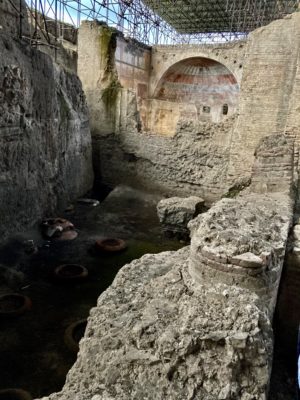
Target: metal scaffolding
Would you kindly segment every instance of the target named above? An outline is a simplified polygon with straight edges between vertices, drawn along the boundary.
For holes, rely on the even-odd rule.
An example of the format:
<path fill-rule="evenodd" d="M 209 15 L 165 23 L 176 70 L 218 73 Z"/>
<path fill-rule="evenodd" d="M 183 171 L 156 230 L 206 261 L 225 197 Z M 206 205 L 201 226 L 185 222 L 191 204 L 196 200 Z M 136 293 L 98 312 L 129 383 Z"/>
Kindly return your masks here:
<path fill-rule="evenodd" d="M 178 33 L 188 34 L 196 34 L 200 32 L 205 33 L 231 33 L 235 34 L 241 32 L 247 33 L 261 26 L 269 23 L 275 19 L 281 18 L 297 9 L 299 4 L 298 0 L 196 0 L 144 0 L 144 3 L 148 5 L 152 10 L 176 29 Z"/>
<path fill-rule="evenodd" d="M 148 45 L 159 44 L 180 44 L 213 43 L 224 42 L 244 38 L 251 31 L 274 20 L 294 11 L 299 7 L 299 0 L 161 0 L 44 0 L 27 0 L 28 12 L 31 22 L 32 29 L 31 40 L 33 44 L 41 39 L 54 46 L 65 37 L 70 38 L 82 20 L 100 20 L 122 32 L 126 36 L 133 38 Z"/>

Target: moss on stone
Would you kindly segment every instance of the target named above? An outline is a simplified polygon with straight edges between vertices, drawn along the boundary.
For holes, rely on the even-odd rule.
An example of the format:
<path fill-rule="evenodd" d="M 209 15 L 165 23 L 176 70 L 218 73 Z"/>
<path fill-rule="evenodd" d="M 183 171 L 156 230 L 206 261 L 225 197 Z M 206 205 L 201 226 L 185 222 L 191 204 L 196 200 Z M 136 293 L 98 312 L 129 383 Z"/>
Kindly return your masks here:
<path fill-rule="evenodd" d="M 99 47 L 101 63 L 101 67 L 106 74 L 115 73 L 114 59 L 114 55 L 116 46 L 116 42 L 117 32 L 115 29 L 105 26 L 101 26 L 101 32 L 99 36 Z"/>
<path fill-rule="evenodd" d="M 120 83 L 117 81 L 112 81 L 110 85 L 107 88 L 103 89 L 101 98 L 104 103 L 106 108 L 109 109 L 115 106 L 119 91 L 121 87 Z"/>
<path fill-rule="evenodd" d="M 107 26 L 101 26 L 101 33 L 99 36 L 99 45 L 101 61 L 101 68 L 103 71 L 102 84 L 103 82 L 103 88 L 101 96 L 103 102 L 107 110 L 114 113 L 117 99 L 121 85 L 118 79 L 117 72 L 115 66 L 115 55 L 117 32 L 114 28 L 111 28 Z"/>
<path fill-rule="evenodd" d="M 222 197 L 223 198 L 234 198 L 238 196 L 240 192 L 250 185 L 251 183 L 251 179 L 250 179 L 237 183 L 230 188 Z"/>

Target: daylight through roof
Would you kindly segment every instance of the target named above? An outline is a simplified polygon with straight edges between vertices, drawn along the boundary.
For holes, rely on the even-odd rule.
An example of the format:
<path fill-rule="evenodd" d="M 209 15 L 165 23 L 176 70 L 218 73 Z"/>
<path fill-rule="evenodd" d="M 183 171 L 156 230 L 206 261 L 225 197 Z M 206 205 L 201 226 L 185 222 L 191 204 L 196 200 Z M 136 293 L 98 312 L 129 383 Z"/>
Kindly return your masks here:
<path fill-rule="evenodd" d="M 83 20 L 99 20 L 116 29 L 127 36 L 149 45 L 158 44 L 191 44 L 224 42 L 244 38 L 251 31 L 270 22 L 275 19 L 281 18 L 299 8 L 299 0 L 142 0 L 27 0 L 30 16 L 35 27 L 34 32 L 36 37 L 30 39 L 36 40 L 38 30 L 47 33 L 47 25 L 56 23 L 55 42 L 64 35 L 63 31 L 69 29 L 67 23 L 77 28 Z M 49 34 L 46 38 L 49 42 Z"/>

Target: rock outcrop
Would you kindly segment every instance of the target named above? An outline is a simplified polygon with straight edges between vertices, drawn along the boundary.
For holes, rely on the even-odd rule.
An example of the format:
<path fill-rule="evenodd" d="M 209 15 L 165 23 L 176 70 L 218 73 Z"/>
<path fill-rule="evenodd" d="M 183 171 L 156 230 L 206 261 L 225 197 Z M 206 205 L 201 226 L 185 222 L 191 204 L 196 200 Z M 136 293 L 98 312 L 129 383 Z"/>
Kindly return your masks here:
<path fill-rule="evenodd" d="M 69 373 L 65 387 L 61 393 L 50 395 L 49 400 L 121 400 L 160 399 L 173 400 L 177 398 L 183 400 L 189 399 L 206 400 L 226 399 L 237 400 L 264 399 L 268 382 L 272 350 L 271 327 L 267 311 L 257 307 L 258 297 L 249 291 L 220 284 L 212 285 L 195 285 L 188 272 L 189 246 L 177 252 L 167 252 L 156 255 L 147 255 L 122 268 L 111 287 L 99 297 L 97 308 L 92 309 L 85 337 L 81 342 L 79 355 L 76 363 Z"/>
<path fill-rule="evenodd" d="M 0 234 L 2 238 L 31 224 L 43 216 L 50 213 L 71 199 L 83 194 L 92 186 L 93 178 L 91 155 L 91 140 L 86 102 L 78 77 L 57 66 L 50 57 L 28 46 L 23 42 L 13 39 L 8 35 L 0 35 L 0 149 L 1 154 L 0 167 Z"/>

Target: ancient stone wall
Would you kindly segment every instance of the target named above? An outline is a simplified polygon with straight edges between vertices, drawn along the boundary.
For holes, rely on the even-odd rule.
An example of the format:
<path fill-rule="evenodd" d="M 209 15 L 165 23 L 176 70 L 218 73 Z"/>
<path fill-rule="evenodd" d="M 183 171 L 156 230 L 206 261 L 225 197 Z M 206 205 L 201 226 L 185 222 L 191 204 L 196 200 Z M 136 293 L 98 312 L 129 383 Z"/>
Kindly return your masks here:
<path fill-rule="evenodd" d="M 259 296 L 263 304 L 268 305 L 272 315 L 275 307 L 277 295 L 285 253 L 287 239 L 293 216 L 293 177 L 294 155 L 293 141 L 281 133 L 262 138 L 255 151 L 255 158 L 252 169 L 251 184 L 241 192 L 237 199 L 224 199 L 220 201 L 205 214 L 198 217 L 191 222 L 189 226 L 192 235 L 190 265 L 190 273 L 196 281 L 210 283 L 214 281 L 222 282 L 229 285 L 237 285 L 256 292 Z"/>
<path fill-rule="evenodd" d="M 156 46 L 152 48 L 151 71 L 149 86 L 148 116 L 146 130 L 162 135 L 174 136 L 177 124 L 181 119 L 190 120 L 194 119 L 206 122 L 220 123 L 237 112 L 239 92 L 239 84 L 241 80 L 246 41 L 241 41 L 223 45 L 196 45 Z"/>
<path fill-rule="evenodd" d="M 73 25 L 59 21 L 56 21 L 48 16 L 46 24 L 41 13 L 31 9 L 27 5 L 26 16 L 27 22 L 31 28 L 29 33 L 25 36 L 29 38 L 36 29 L 36 33 L 34 39 L 38 42 L 37 46 L 38 50 L 51 56 L 55 62 L 64 68 L 74 73 L 77 73 L 77 35 L 78 29 L 73 26 Z"/>
<path fill-rule="evenodd" d="M 96 21 L 92 22 L 84 21 L 81 26 L 78 41 L 78 74 L 82 82 L 87 99 L 90 115 L 92 135 L 95 136 L 108 134 L 115 131 L 115 124 L 116 102 L 121 85 L 118 80 L 115 61 L 115 53 L 117 37 L 117 31 L 110 29 L 105 25 Z"/>
<path fill-rule="evenodd" d="M 47 17 L 47 30 L 41 13 L 31 10 L 28 5 L 23 2 L 16 1 L 0 0 L 0 34 L 7 35 L 20 39 L 21 37 L 29 41 L 35 30 L 34 41 L 37 41 L 37 48 L 41 51 L 49 55 L 60 65 L 72 72 L 77 72 L 77 29 L 71 25 L 61 22 L 57 24 L 54 19 Z M 37 20 L 37 26 L 36 28 L 35 17 Z M 51 44 L 49 47 L 49 40 Z"/>
<path fill-rule="evenodd" d="M 209 80 L 214 82 L 218 92 L 225 87 L 229 88 L 227 93 L 233 93 L 233 104 L 230 96 L 219 101 L 217 113 L 222 113 L 223 104 L 229 105 L 229 112 L 225 111 L 224 117 L 217 123 L 212 122 L 210 114 L 203 111 L 204 105 L 199 105 L 199 119 L 197 115 L 197 107 L 188 98 L 180 102 L 180 107 L 176 116 L 176 108 L 179 104 L 172 100 L 151 98 L 149 94 L 153 65 L 150 69 L 150 49 L 136 42 L 125 40 L 118 32 L 110 29 L 106 26 L 95 22 L 85 22 L 80 26 L 78 49 L 78 72 L 86 94 L 90 111 L 93 142 L 94 165 L 97 177 L 108 184 L 127 183 L 137 186 L 153 187 L 166 193 L 186 194 L 192 192 L 202 195 L 209 201 L 216 199 L 225 191 L 226 171 L 233 127 L 235 122 L 232 104 L 237 105 L 237 84 L 234 76 L 224 67 L 214 61 L 208 61 L 218 68 L 211 71 Z M 236 54 L 243 51 L 244 43 L 234 46 Z M 164 110 L 169 107 L 168 119 L 163 117 L 166 113 L 159 113 L 163 103 Z M 224 86 L 218 83 L 224 70 L 225 81 L 229 77 Z M 230 55 L 233 48 L 225 47 L 224 59 L 227 49 Z M 198 81 L 202 76 L 195 77 L 197 86 L 201 86 Z"/>
<path fill-rule="evenodd" d="M 49 215 L 69 201 L 82 194 L 92 186 L 93 178 L 91 163 L 91 140 L 86 102 L 78 77 L 65 71 L 53 63 L 50 57 L 28 46 L 24 43 L 10 38 L 9 31 L 7 35 L 0 35 L 0 150 L 1 154 L 0 165 L 0 233 L 2 238 L 9 234 L 32 224 L 45 215 Z"/>
<path fill-rule="evenodd" d="M 240 176 L 251 173 L 251 169 L 254 158 L 254 150 L 262 137 L 277 133 L 292 132 L 298 136 L 300 131 L 299 116 L 297 112 L 299 101 L 296 97 L 299 90 L 299 72 L 300 24 L 300 13 L 295 13 L 281 20 L 276 21 L 265 27 L 258 29 L 250 34 L 247 45 L 242 78 L 238 121 L 233 137 L 230 155 L 230 163 L 228 171 L 228 182 Z"/>
<path fill-rule="evenodd" d="M 178 122 L 181 120 L 197 120 L 205 123 L 210 122 L 216 123 L 221 122 L 236 113 L 238 105 L 239 87 L 233 74 L 222 64 L 208 58 L 194 57 L 179 62 L 171 66 L 165 73 L 159 82 L 152 97 L 148 101 L 151 110 L 148 110 L 145 130 L 161 135 L 174 136 Z"/>
<path fill-rule="evenodd" d="M 119 107 L 118 110 L 123 111 L 123 115 L 119 116 L 123 124 L 119 123 L 119 132 L 113 135 L 99 136 L 96 142 L 101 172 L 105 182 L 112 185 L 118 183 L 126 182 L 134 186 L 143 187 L 160 191 L 166 195 L 176 194 L 180 195 L 193 194 L 203 197 L 208 201 L 212 201 L 220 197 L 225 190 L 224 185 L 226 178 L 226 167 L 230 146 L 231 133 L 236 119 L 232 117 L 219 124 L 203 123 L 196 121 L 183 121 L 178 125 L 176 135 L 172 137 L 145 134 L 137 131 L 135 117 L 137 110 L 135 94 L 122 89 L 120 101 L 131 105 L 128 107 Z"/>
<path fill-rule="evenodd" d="M 199 215 L 188 224 L 191 230 L 191 245 L 176 252 L 166 252 L 154 255 L 149 254 L 123 267 L 112 284 L 98 299 L 97 306 L 91 311 L 85 336 L 81 342 L 77 361 L 69 373 L 63 390 L 43 400 L 78 400 L 177 399 L 188 400 L 266 400 L 271 370 L 273 339 L 271 325 L 285 252 L 288 234 L 293 218 L 293 198 L 291 194 L 293 163 L 293 147 L 284 135 L 274 135 L 261 141 L 256 151 L 257 168 L 253 169 L 254 184 L 250 186 L 235 199 L 221 199 L 207 212 Z M 261 193 L 257 185 L 259 176 L 264 180 L 266 171 L 262 166 L 261 155 L 268 153 L 265 164 L 276 159 L 290 167 L 287 181 L 280 187 L 275 170 L 265 193 Z"/>
<path fill-rule="evenodd" d="M 56 45 L 56 49 L 45 44 L 37 46 L 38 50 L 49 55 L 53 59 L 55 63 L 59 65 L 66 70 L 76 74 L 77 72 L 77 46 L 65 40 L 59 40 Z M 52 40 L 54 44 L 54 37 L 53 37 Z M 44 41 L 45 43 L 45 38 Z"/>
<path fill-rule="evenodd" d="M 254 151 L 261 138 L 276 133 L 284 133 L 296 139 L 294 178 L 296 182 L 298 165 L 298 138 L 300 128 L 299 113 L 299 80 L 300 12 L 273 23 L 252 33 L 249 40 L 220 45 L 184 46 L 157 46 L 151 49 L 151 68 L 148 72 L 149 51 L 140 46 L 144 68 L 138 70 L 137 65 L 132 66 L 137 60 L 128 61 L 132 55 L 129 50 L 127 61 L 114 63 L 113 81 L 120 84 L 114 92 L 113 101 L 106 110 L 103 106 L 101 87 L 105 90 L 112 78 L 103 78 L 99 53 L 97 49 L 99 36 L 90 22 L 80 28 L 79 36 L 86 45 L 79 53 L 79 61 L 85 68 L 78 72 L 86 91 L 91 111 L 94 140 L 94 158 L 97 175 L 109 184 L 120 183 L 121 175 L 125 182 L 139 184 L 144 183 L 168 192 L 186 195 L 195 193 L 211 201 L 219 198 L 246 177 L 250 178 L 254 155 Z M 197 103 L 186 86 L 194 87 L 193 80 L 205 82 L 200 72 L 193 76 L 194 66 L 189 71 L 191 60 L 206 60 L 227 69 L 236 82 L 236 90 L 229 89 L 230 85 L 219 85 L 216 90 L 211 90 L 211 85 L 199 85 L 201 102 Z M 117 55 L 122 53 L 122 39 L 117 39 Z M 186 73 L 182 74 L 176 70 L 176 66 L 184 68 Z M 207 98 L 206 87 L 211 91 L 211 97 Z M 109 128 L 103 118 L 110 119 Z M 223 115 L 223 104 L 228 107 Z M 213 100 L 216 92 L 220 99 Z M 207 133 L 194 135 L 198 131 Z M 99 71 L 96 75 L 90 71 Z M 126 72 L 125 63 L 129 64 Z M 136 73 L 139 79 L 134 79 Z M 238 96 L 238 86 L 241 92 Z"/>
<path fill-rule="evenodd" d="M 151 63 L 152 71 L 150 79 L 150 87 L 149 89 L 150 95 L 153 95 L 161 79 L 167 70 L 175 64 L 184 60 L 195 58 L 204 58 L 213 60 L 225 66 L 235 77 L 238 83 L 240 84 L 242 76 L 245 54 L 247 44 L 246 40 L 235 41 L 235 42 L 220 44 L 187 45 L 176 45 L 154 46 L 152 49 L 152 61 Z"/>
<path fill-rule="evenodd" d="M 148 98 L 149 84 L 149 80 L 151 68 L 150 64 L 151 60 L 151 48 L 131 39 L 126 39 L 120 35 L 117 37 L 116 58 L 116 68 L 119 81 L 122 87 L 127 89 L 136 93 L 137 105 L 139 115 L 138 120 L 140 127 L 146 127 L 148 116 L 147 101 L 144 101 Z"/>
<path fill-rule="evenodd" d="M 282 134 L 268 136 L 262 139 L 255 151 L 255 159 L 252 167 L 251 184 L 249 188 L 252 192 L 261 194 L 264 193 L 284 192 L 288 194 L 291 193 L 293 181 L 294 168 L 294 140 Z"/>
<path fill-rule="evenodd" d="M 151 48 L 136 41 L 128 38 L 126 40 L 122 35 L 118 35 L 117 40 L 115 59 L 118 76 L 119 81 L 123 88 L 131 89 L 136 91 L 139 97 L 144 98 L 148 98 L 148 88 L 150 73 L 151 52 Z"/>

